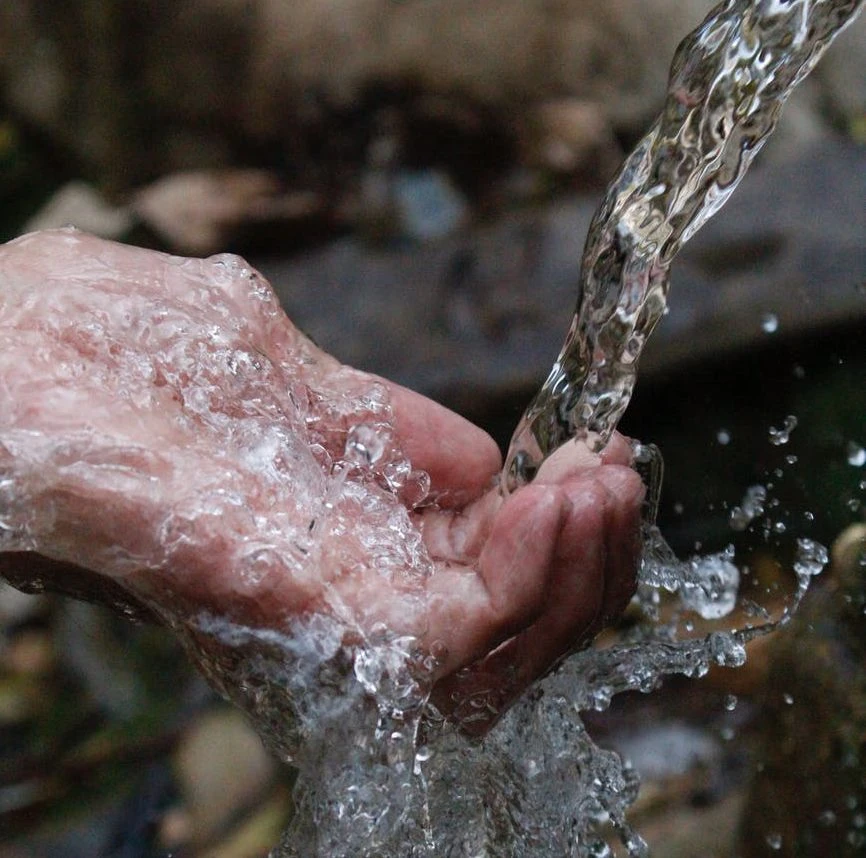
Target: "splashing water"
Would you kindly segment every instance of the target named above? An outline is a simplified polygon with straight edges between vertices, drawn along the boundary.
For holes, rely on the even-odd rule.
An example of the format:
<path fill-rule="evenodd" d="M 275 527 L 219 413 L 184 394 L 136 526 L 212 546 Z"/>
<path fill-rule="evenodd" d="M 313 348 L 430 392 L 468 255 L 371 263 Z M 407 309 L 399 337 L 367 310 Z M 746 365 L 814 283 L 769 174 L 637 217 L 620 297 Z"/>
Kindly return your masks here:
<path fill-rule="evenodd" d="M 796 564 L 798 585 L 779 619 L 736 630 L 714 630 L 704 638 L 681 634 L 682 618 L 697 615 L 708 621 L 729 617 L 736 606 L 740 574 L 731 548 L 715 556 L 681 561 L 674 556 L 650 520 L 660 486 L 661 460 L 653 447 L 639 447 L 635 457 L 650 483 L 645 547 L 637 599 L 648 620 L 612 646 L 578 652 L 514 706 L 486 740 L 471 742 L 427 702 L 433 655 L 420 655 L 415 638 L 395 635 L 382 626 L 352 646 L 345 645 L 345 626 L 337 619 L 317 615 L 280 632 L 250 628 L 216 616 L 167 617 L 215 685 L 249 711 L 270 746 L 299 769 L 295 816 L 275 858 L 431 858 L 441 856 L 532 858 L 611 858 L 623 850 L 632 858 L 648 855 L 647 846 L 625 819 L 638 791 L 638 775 L 614 753 L 598 748 L 585 731 L 579 712 L 605 709 L 615 695 L 632 690 L 653 691 L 665 675 L 703 676 L 713 664 L 737 666 L 745 662 L 747 641 L 786 620 L 827 558 L 822 545 L 800 539 Z M 728 0 L 682 43 L 673 61 L 668 98 L 663 113 L 615 178 L 592 224 L 583 259 L 579 307 L 558 361 L 515 432 L 502 478 L 507 492 L 529 481 L 547 456 L 571 438 L 583 438 L 598 449 L 609 439 L 630 398 L 643 345 L 665 309 L 670 265 L 680 247 L 725 202 L 774 126 L 784 100 L 860 7 L 862 0 Z M 383 457 L 389 417 L 385 408 L 350 428 L 342 461 L 335 459 L 331 471 L 334 507 L 347 491 L 361 503 L 370 500 L 359 474 Z M 395 461 L 376 491 L 395 493 L 413 472 L 408 462 Z M 394 545 L 415 538 L 406 516 L 388 521 Z M 743 527 L 761 512 L 755 499 L 742 509 Z"/>
<path fill-rule="evenodd" d="M 297 813 L 275 857 L 473 856 L 613 858 L 621 848 L 632 858 L 648 855 L 647 845 L 625 819 L 638 791 L 638 775 L 616 755 L 593 744 L 578 713 L 606 708 L 614 696 L 628 690 L 652 691 L 665 675 L 703 676 L 713 664 L 737 666 L 745 662 L 747 641 L 789 619 L 810 580 L 826 564 L 826 551 L 819 544 L 800 539 L 796 565 L 798 588 L 775 623 L 762 609 L 763 624 L 696 637 L 681 634 L 681 618 L 696 614 L 709 621 L 730 616 L 736 605 L 740 574 L 731 549 L 711 557 L 679 561 L 650 522 L 660 486 L 661 460 L 654 448 L 641 446 L 635 455 L 650 484 L 645 548 L 637 598 L 648 621 L 615 645 L 577 653 L 514 706 L 486 740 L 471 743 L 427 702 L 429 687 L 413 639 L 390 636 L 385 628 L 352 650 L 343 644 L 343 629 L 335 621 L 317 617 L 285 634 L 242 628 L 220 618 L 202 617 L 179 631 L 215 683 L 252 713 L 270 744 L 298 767 Z M 594 218 L 583 258 L 579 307 L 558 360 L 515 432 L 503 472 L 503 488 L 510 492 L 531 479 L 546 457 L 567 440 L 581 437 L 598 449 L 609 439 L 632 394 L 640 352 L 666 305 L 670 264 L 681 246 L 725 202 L 776 123 L 783 101 L 861 6 L 861 0 L 729 0 L 681 44 L 673 62 L 667 101 L 662 115 L 623 166 Z M 372 463 L 382 453 L 377 431 L 364 424 L 350 430 L 345 467 Z M 761 513 L 756 502 L 742 508 L 743 527 Z M 217 642 L 210 655 L 202 655 L 201 634 Z"/>

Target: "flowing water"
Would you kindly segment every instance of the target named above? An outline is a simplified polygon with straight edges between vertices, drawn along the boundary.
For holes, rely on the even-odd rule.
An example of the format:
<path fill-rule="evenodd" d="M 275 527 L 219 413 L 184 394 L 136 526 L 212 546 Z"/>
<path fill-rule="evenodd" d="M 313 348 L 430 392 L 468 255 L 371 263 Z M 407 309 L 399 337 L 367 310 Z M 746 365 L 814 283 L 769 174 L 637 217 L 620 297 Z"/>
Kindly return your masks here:
<path fill-rule="evenodd" d="M 671 263 L 683 244 L 725 203 L 774 128 L 783 105 L 798 82 L 806 76 L 835 36 L 855 17 L 863 0 L 730 0 L 719 5 L 701 25 L 681 43 L 673 59 L 667 97 L 662 113 L 623 165 L 608 190 L 592 222 L 582 260 L 578 308 L 561 351 L 549 375 L 515 431 L 506 463 L 504 484 L 509 490 L 529 480 L 550 452 L 573 437 L 587 438 L 600 448 L 611 435 L 631 398 L 641 350 L 666 308 Z"/>
<path fill-rule="evenodd" d="M 749 639 L 785 621 L 828 558 L 823 547 L 807 539 L 798 540 L 791 591 L 785 606 L 773 619 L 764 607 L 738 599 L 740 572 L 734 550 L 683 562 L 672 555 L 653 525 L 649 511 L 638 597 L 645 621 L 614 645 L 580 651 L 526 695 L 484 741 L 471 741 L 427 703 L 428 688 L 412 638 L 390 636 L 384 627 L 350 651 L 343 643 L 345 630 L 337 620 L 318 618 L 280 633 L 235 626 L 223 618 L 204 616 L 178 629 L 216 684 L 251 712 L 269 743 L 298 768 L 297 813 L 276 856 L 382 856 L 494 856 L 552 858 L 647 854 L 647 847 L 625 818 L 638 790 L 638 775 L 614 753 L 597 747 L 583 728 L 580 711 L 606 709 L 614 695 L 627 690 L 652 691 L 666 674 L 704 675 L 712 664 L 742 665 Z M 593 222 L 584 252 L 578 311 L 553 370 L 515 432 L 502 480 L 505 492 L 528 482 L 552 450 L 578 436 L 599 447 L 610 437 L 631 396 L 641 349 L 666 306 L 669 268 L 679 248 L 725 202 L 776 123 L 783 101 L 862 5 L 859 0 L 732 0 L 720 5 L 680 47 L 674 59 L 664 111 L 615 178 Z M 751 487 L 731 521 L 741 531 L 762 518 L 767 489 Z M 637 447 L 637 460 L 657 494 L 661 460 L 651 447 Z M 357 458 L 347 444 L 345 461 L 333 463 L 337 475 L 358 470 Z M 408 518 L 391 525 L 395 542 L 407 538 Z M 702 637 L 690 631 L 696 614 L 706 626 Z M 218 644 L 202 656 L 201 636 Z M 743 628 L 731 630 L 734 609 Z"/>

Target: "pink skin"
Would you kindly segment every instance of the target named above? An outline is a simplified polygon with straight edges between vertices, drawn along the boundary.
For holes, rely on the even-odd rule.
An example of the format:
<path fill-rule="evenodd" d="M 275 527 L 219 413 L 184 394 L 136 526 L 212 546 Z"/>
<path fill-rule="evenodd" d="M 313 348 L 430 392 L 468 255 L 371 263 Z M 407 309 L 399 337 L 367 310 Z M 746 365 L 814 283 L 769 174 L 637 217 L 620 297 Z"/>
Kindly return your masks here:
<path fill-rule="evenodd" d="M 629 445 L 618 435 L 600 456 L 572 444 L 550 460 L 532 484 L 504 499 L 495 486 L 502 459 L 492 439 L 462 418 L 417 393 L 341 365 L 306 339 L 283 314 L 266 283 L 237 270 L 237 259 L 185 260 L 103 241 L 71 230 L 32 235 L 0 247 L 0 517 L 17 537 L 1 541 L 0 572 L 21 585 L 37 574 L 57 589 L 82 595 L 92 579 L 111 583 L 111 601 L 120 591 L 162 616 L 182 617 L 204 608 L 253 626 L 285 629 L 293 618 L 325 611 L 346 622 L 347 638 L 362 637 L 376 625 L 416 636 L 421 647 L 436 653 L 434 700 L 463 721 L 466 701 L 485 695 L 466 728 L 479 733 L 524 689 L 621 612 L 633 592 L 643 487 L 629 465 Z M 338 483 L 329 463 L 342 454 L 348 428 L 360 422 L 383 424 L 390 441 L 381 461 L 345 477 L 363 500 L 323 503 Z M 406 460 L 430 477 L 430 493 L 422 506 L 410 487 L 384 490 L 386 465 Z M 424 574 L 413 567 L 410 536 L 391 546 L 386 522 L 400 519 L 415 537 Z M 252 547 L 259 549 L 255 575 L 238 572 Z M 395 565 L 391 576 L 378 571 L 383 550 Z M 257 439 L 274 437 L 263 453 Z"/>

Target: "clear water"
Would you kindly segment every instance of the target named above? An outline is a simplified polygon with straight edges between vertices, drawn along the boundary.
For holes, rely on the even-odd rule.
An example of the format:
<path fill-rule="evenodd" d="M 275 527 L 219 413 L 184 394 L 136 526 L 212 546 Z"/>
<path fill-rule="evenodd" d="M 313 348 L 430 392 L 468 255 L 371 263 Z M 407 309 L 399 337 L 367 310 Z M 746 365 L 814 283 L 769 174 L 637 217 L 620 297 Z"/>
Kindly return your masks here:
<path fill-rule="evenodd" d="M 274 856 L 404 858 L 408 856 L 496 856 L 546 858 L 647 855 L 647 847 L 625 818 L 638 790 L 638 775 L 614 753 L 597 747 L 584 729 L 579 712 L 605 709 L 615 695 L 628 690 L 653 691 L 666 674 L 703 675 L 714 664 L 741 666 L 749 639 L 785 621 L 828 558 L 822 545 L 799 539 L 789 600 L 775 619 L 761 606 L 745 604 L 738 597 L 740 573 L 734 551 L 683 561 L 674 557 L 651 521 L 660 483 L 661 460 L 652 447 L 639 447 L 638 464 L 650 482 L 645 549 L 637 598 L 646 620 L 615 645 L 578 652 L 522 699 L 484 741 L 471 741 L 427 703 L 429 671 L 412 638 L 394 636 L 383 627 L 350 649 L 344 643 L 345 625 L 337 618 L 316 617 L 279 632 L 245 628 L 217 616 L 177 619 L 177 629 L 214 683 L 249 712 L 268 743 L 299 770 L 296 816 Z M 860 0 L 732 0 L 719 6 L 682 44 L 674 58 L 667 101 L 661 116 L 625 163 L 595 216 L 584 254 L 579 307 L 556 365 L 515 432 L 502 481 L 507 492 L 530 480 L 542 461 L 562 444 L 577 437 L 601 446 L 613 431 L 630 398 L 643 345 L 666 308 L 669 268 L 679 248 L 725 202 L 776 123 L 783 101 L 862 5 Z M 329 483 L 337 501 L 342 492 L 365 493 L 358 472 L 382 456 L 381 430 L 389 421 L 383 405 L 375 429 L 359 424 L 349 434 L 343 461 L 334 461 Z M 761 518 L 767 490 L 755 486 L 731 518 L 738 530 Z M 396 516 L 388 524 L 395 545 L 413 536 L 409 518 Z M 794 427 L 788 420 L 773 436 L 780 445 Z M 705 624 L 703 635 L 692 634 L 696 619 Z"/>
<path fill-rule="evenodd" d="M 583 254 L 578 306 L 564 345 L 548 377 L 514 432 L 504 472 L 504 486 L 509 490 L 531 479 L 543 460 L 568 439 L 582 437 L 600 448 L 611 435 L 630 400 L 644 344 L 666 309 L 671 263 L 684 243 L 726 202 L 775 126 L 784 102 L 838 33 L 855 17 L 863 0 L 727 0 L 680 44 L 672 63 L 668 93 L 662 113 L 619 170 L 594 217 Z"/>

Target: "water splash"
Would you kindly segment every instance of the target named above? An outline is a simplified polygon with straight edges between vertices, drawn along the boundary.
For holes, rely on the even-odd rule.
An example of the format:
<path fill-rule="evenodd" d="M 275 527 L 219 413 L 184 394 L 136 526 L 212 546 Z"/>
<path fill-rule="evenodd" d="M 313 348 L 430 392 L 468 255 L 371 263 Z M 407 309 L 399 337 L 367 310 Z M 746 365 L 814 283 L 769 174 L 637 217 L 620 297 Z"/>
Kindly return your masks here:
<path fill-rule="evenodd" d="M 729 523 L 732 530 L 737 531 L 745 531 L 752 522 L 764 514 L 767 497 L 767 488 L 762 485 L 755 485 L 748 488 L 739 506 L 734 507 L 729 513 Z"/>
<path fill-rule="evenodd" d="M 578 652 L 516 704 L 486 740 L 470 741 L 428 702 L 430 669 L 413 638 L 394 635 L 382 626 L 350 647 L 340 620 L 316 615 L 279 633 L 240 626 L 223 617 L 168 618 L 216 686 L 250 712 L 269 745 L 298 768 L 296 815 L 275 855 L 281 858 L 431 858 L 448 855 L 487 858 L 612 858 L 618 854 L 644 858 L 648 847 L 625 817 L 638 792 L 638 775 L 614 753 L 597 747 L 585 730 L 579 712 L 605 709 L 617 693 L 655 690 L 666 675 L 703 676 L 714 665 L 737 667 L 745 662 L 747 642 L 790 618 L 811 579 L 827 561 L 824 547 L 801 539 L 796 567 L 798 585 L 775 621 L 760 605 L 746 614 L 763 621 L 730 631 L 740 575 L 732 552 L 680 562 L 651 524 L 661 482 L 661 459 L 655 447 L 638 446 L 635 458 L 648 483 L 646 542 L 637 599 L 645 619 L 614 645 Z M 530 480 L 545 458 L 565 441 L 579 436 L 600 447 L 611 435 L 630 398 L 643 345 L 666 308 L 669 266 L 682 244 L 725 202 L 774 126 L 787 95 L 859 9 L 862 0 L 728 0 L 682 43 L 674 60 L 665 111 L 616 177 L 592 224 L 583 259 L 579 308 L 555 367 L 515 432 L 502 481 L 507 492 Z M 426 494 L 425 480 L 404 461 L 381 466 L 389 432 L 387 414 L 349 429 L 342 458 L 332 463 L 331 484 L 337 494 L 373 483 L 385 492 Z M 699 637 L 689 633 L 695 615 L 707 622 L 725 618 L 725 625 Z M 403 519 L 394 522 L 391 536 L 399 543 L 411 530 Z"/>
<path fill-rule="evenodd" d="M 784 420 L 781 428 L 771 427 L 769 430 L 769 440 L 772 445 L 777 446 L 781 446 L 788 443 L 792 432 L 797 427 L 798 421 L 795 415 L 787 415 Z"/>

